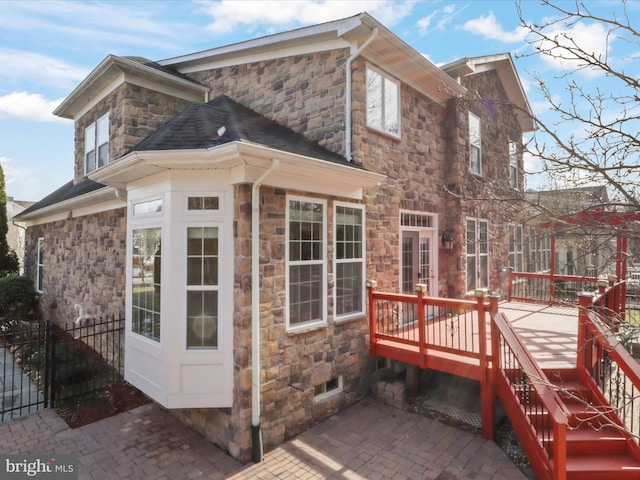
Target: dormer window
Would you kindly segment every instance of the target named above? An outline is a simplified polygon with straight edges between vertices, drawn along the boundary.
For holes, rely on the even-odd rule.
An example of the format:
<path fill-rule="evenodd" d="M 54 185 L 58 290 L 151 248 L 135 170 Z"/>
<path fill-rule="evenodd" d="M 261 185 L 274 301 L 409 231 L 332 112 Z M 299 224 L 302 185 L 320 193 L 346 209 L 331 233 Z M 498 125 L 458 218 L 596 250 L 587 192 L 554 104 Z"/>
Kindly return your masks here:
<path fill-rule="evenodd" d="M 90 125 L 85 130 L 85 175 L 109 163 L 109 115 L 106 114 Z"/>

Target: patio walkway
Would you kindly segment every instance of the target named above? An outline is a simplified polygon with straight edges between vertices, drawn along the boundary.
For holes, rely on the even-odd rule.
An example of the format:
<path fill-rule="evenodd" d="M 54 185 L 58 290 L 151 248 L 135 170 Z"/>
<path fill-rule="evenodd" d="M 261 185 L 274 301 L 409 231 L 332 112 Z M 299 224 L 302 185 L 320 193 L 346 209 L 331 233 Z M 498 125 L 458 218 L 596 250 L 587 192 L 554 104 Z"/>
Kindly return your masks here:
<path fill-rule="evenodd" d="M 4 454 L 70 454 L 78 456 L 79 479 L 88 479 L 229 479 L 238 480 L 261 479 L 343 479 L 354 480 L 401 479 L 474 480 L 522 480 L 526 478 L 497 445 L 480 437 L 437 422 L 420 415 L 392 408 L 368 397 L 266 454 L 262 463 L 243 466 L 178 421 L 159 406 L 152 404 L 76 429 L 70 429 L 54 410 L 45 410 L 32 415 L 0 424 L 0 451 Z"/>

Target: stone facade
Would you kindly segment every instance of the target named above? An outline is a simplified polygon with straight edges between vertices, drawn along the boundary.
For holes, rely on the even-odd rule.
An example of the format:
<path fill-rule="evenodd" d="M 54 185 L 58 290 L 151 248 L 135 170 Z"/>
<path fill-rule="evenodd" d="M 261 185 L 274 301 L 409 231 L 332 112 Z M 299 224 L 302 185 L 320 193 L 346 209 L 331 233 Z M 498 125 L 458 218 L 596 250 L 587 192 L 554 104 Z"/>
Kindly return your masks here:
<path fill-rule="evenodd" d="M 469 217 L 489 219 L 491 231 L 491 280 L 496 282 L 498 269 L 507 261 L 506 229 L 509 221 L 517 221 L 516 211 L 492 199 L 509 192 L 508 141 L 521 139 L 521 132 L 513 112 L 499 102 L 480 100 L 486 98 L 507 99 L 496 75 L 490 71 L 464 78 L 466 86 L 481 97 L 457 99 L 440 105 L 401 82 L 401 133 L 399 139 L 376 132 L 366 127 L 366 61 L 360 58 L 352 64 L 353 159 L 366 169 L 387 176 L 380 185 L 365 189 L 367 251 L 366 276 L 377 281 L 380 290 L 400 291 L 401 239 L 400 211 L 426 212 L 437 218 L 438 283 L 433 292 L 441 296 L 465 296 L 465 218 Z M 342 322 L 335 322 L 332 295 L 327 296 L 327 326 L 292 332 L 286 329 L 286 195 L 295 194 L 327 201 L 327 291 L 333 291 L 333 203 L 345 199 L 265 186 L 260 189 L 260 277 L 261 426 L 265 449 L 272 448 L 366 395 L 368 375 L 373 369 L 368 346 L 368 322 L 365 315 Z M 211 88 L 210 98 L 223 94 L 338 153 L 345 155 L 345 66 L 348 53 L 346 49 L 213 69 L 191 74 L 194 79 Z M 38 237 L 45 238 L 45 304 L 58 303 L 58 319 L 80 302 L 91 315 L 113 314 L 124 310 L 126 211 L 119 210 L 29 227 L 28 275 L 35 278 L 35 251 Z M 234 400 L 231 409 L 174 409 L 175 415 L 243 462 L 251 459 L 251 274 L 251 184 L 234 185 L 233 213 L 234 249 L 233 322 Z M 188 102 L 125 83 L 76 121 L 75 180 L 84 178 L 84 130 L 108 111 L 110 116 L 110 160 L 115 161 L 185 107 Z M 477 177 L 468 171 L 468 110 L 482 117 L 482 154 L 485 175 Z M 316 386 L 342 376 L 342 391 L 316 403 Z M 445 228 L 453 230 L 456 245 L 452 251 L 441 251 L 439 239 Z M 384 397 L 400 403 L 404 394 L 395 386 L 384 387 Z"/>
<path fill-rule="evenodd" d="M 75 157 L 74 176 L 76 183 L 82 180 L 85 176 L 84 154 L 85 150 L 85 129 L 105 114 L 109 113 L 109 157 L 110 161 L 121 157 L 127 153 L 142 140 L 167 122 L 186 107 L 190 102 L 132 84 L 124 83 L 100 101 L 88 112 L 75 122 Z"/>
<path fill-rule="evenodd" d="M 46 319 L 62 324 L 74 321 L 78 315 L 73 305 L 78 304 L 83 305 L 85 313 L 95 317 L 124 315 L 125 301 L 126 215 L 125 208 L 82 217 L 69 219 L 30 227 L 27 237 L 25 275 L 35 280 L 37 268 L 37 252 L 38 238 L 44 238 L 43 293 L 41 304 Z"/>

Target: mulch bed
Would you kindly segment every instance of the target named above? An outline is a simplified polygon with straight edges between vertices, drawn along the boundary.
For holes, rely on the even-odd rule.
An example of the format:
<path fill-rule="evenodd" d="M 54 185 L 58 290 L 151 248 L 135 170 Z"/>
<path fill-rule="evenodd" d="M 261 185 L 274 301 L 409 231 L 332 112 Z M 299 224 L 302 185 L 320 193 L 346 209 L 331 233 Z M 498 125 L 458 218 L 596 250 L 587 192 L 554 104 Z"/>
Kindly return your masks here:
<path fill-rule="evenodd" d="M 125 382 L 111 388 L 96 392 L 94 394 L 78 398 L 71 401 L 67 401 L 55 408 L 57 412 L 71 428 L 77 428 L 118 414 L 151 402 L 151 400 L 134 387 Z"/>

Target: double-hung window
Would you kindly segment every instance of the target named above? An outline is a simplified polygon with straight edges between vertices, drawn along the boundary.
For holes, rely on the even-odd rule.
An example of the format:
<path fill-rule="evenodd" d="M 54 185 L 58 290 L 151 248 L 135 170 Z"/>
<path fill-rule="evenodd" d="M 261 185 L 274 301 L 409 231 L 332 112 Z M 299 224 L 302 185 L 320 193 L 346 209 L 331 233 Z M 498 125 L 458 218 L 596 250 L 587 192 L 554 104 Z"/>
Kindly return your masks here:
<path fill-rule="evenodd" d="M 326 321 L 325 313 L 326 297 L 326 242 L 324 233 L 326 229 L 326 202 L 296 197 L 287 197 L 287 327 L 293 328 Z"/>
<path fill-rule="evenodd" d="M 43 285 L 44 263 L 44 238 L 40 237 L 37 241 L 37 275 L 36 288 L 39 292 L 43 290 Z"/>
<path fill-rule="evenodd" d="M 366 73 L 366 96 L 367 118 L 367 126 L 387 134 L 400 137 L 400 90 L 399 83 L 390 77 L 373 68 L 368 65 Z"/>
<path fill-rule="evenodd" d="M 109 115 L 106 114 L 90 125 L 85 130 L 85 173 L 87 174 L 108 164 L 109 162 Z"/>
<path fill-rule="evenodd" d="M 482 175 L 482 163 L 481 140 L 481 125 L 480 118 L 469 111 L 469 167 L 471 172 L 478 175 Z"/>
<path fill-rule="evenodd" d="M 360 206 L 355 206 L 336 204 L 334 217 L 335 221 L 335 285 L 336 291 L 335 314 L 337 318 L 358 314 L 364 311 L 364 223 L 364 209 Z"/>
<path fill-rule="evenodd" d="M 519 187 L 519 183 L 518 176 L 519 178 L 518 161 L 518 144 L 515 142 L 509 142 L 509 171 L 510 187 L 516 189 Z"/>
<path fill-rule="evenodd" d="M 489 251 L 488 220 L 468 218 L 466 224 L 466 261 L 467 267 L 466 271 L 467 283 L 467 291 L 471 292 L 481 288 L 488 288 L 489 284 Z"/>
<path fill-rule="evenodd" d="M 523 229 L 522 225 L 509 225 L 509 267 L 514 269 L 517 272 L 523 272 L 524 263 L 523 262 Z"/>

